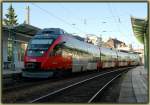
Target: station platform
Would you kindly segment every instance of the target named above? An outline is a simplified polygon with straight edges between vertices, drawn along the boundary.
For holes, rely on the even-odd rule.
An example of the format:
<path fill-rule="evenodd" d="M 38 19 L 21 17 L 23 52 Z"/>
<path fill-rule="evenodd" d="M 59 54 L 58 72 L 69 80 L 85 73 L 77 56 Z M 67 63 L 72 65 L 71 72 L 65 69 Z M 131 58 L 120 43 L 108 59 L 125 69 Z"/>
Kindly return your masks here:
<path fill-rule="evenodd" d="M 2 77 L 4 78 L 11 77 L 13 75 L 21 75 L 22 71 L 21 69 L 17 69 L 13 70 L 9 69 L 3 69 L 2 72 Z"/>
<path fill-rule="evenodd" d="M 123 81 L 121 85 L 120 95 L 118 101 L 120 103 L 148 103 L 148 94 L 149 96 L 148 92 L 149 94 L 148 87 L 148 73 L 144 68 L 144 66 L 139 66 L 129 71 L 125 75 L 123 78 Z"/>

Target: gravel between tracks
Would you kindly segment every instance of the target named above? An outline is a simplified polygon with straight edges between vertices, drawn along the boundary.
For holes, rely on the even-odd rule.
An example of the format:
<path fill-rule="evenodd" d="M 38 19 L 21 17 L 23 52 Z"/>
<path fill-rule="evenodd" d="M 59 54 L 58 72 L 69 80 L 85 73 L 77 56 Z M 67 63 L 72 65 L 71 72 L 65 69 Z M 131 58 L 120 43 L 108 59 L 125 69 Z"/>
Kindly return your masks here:
<path fill-rule="evenodd" d="M 48 82 L 44 84 L 41 84 L 37 86 L 36 84 L 36 86 L 32 86 L 17 90 L 14 90 L 7 93 L 3 93 L 2 91 L 2 103 L 24 103 L 29 101 L 35 98 L 39 97 L 43 94 L 45 94 L 49 92 L 51 92 L 63 87 L 73 83 L 77 83 L 76 82 L 84 79 L 88 77 L 90 77 L 98 73 L 96 72 L 92 72 L 94 73 L 89 74 L 84 73 L 83 76 L 79 76 L 71 78 L 72 79 L 68 78 L 64 78 L 54 82 Z"/>
<path fill-rule="evenodd" d="M 49 96 L 36 102 L 37 103 L 86 103 L 91 99 L 94 94 L 113 78 L 117 75 L 121 73 L 119 72 L 115 72 L 111 73 L 104 75 L 101 76 L 90 80 L 78 85 L 76 85 L 70 88 L 58 93 L 51 96 Z"/>
<path fill-rule="evenodd" d="M 88 77 L 94 76 L 94 75 L 102 72 L 94 72 L 87 74 L 85 72 L 85 76 L 83 73 L 83 76 L 79 75 L 81 76 L 74 77 L 70 79 L 71 78 L 67 78 L 53 82 L 49 82 L 48 84 L 48 82 L 44 84 L 39 84 L 41 85 L 29 87 L 22 89 L 11 91 L 8 93 L 3 94 L 2 92 L 2 103 L 26 103 L 34 99 L 40 97 L 43 93 L 43 95 L 56 90 L 69 85 L 70 84 L 75 83 L 84 79 Z"/>

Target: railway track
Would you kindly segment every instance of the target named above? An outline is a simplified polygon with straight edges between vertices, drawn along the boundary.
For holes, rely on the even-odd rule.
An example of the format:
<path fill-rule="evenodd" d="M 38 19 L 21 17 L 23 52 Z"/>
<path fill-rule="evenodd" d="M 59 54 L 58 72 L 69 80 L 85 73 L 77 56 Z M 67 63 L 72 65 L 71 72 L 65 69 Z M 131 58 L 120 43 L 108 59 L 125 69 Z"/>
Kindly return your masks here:
<path fill-rule="evenodd" d="M 94 102 L 94 101 L 96 98 L 109 84 L 123 73 L 126 72 L 127 68 L 123 68 L 125 69 L 114 70 L 116 71 L 111 71 L 97 75 L 93 77 L 90 77 L 78 82 L 71 84 L 67 86 L 54 91 L 42 96 L 28 102 L 31 103 L 59 103 L 63 102 L 70 103 L 74 102 L 75 103 L 89 103 Z"/>
<path fill-rule="evenodd" d="M 106 82 L 106 84 L 100 88 L 89 100 L 88 103 L 92 103 L 92 102 L 95 102 L 96 99 L 97 99 L 97 97 L 99 96 L 102 91 L 104 91 L 105 88 L 108 86 L 111 82 L 114 81 L 116 78 L 118 78 L 122 73 L 119 73 L 118 75 L 114 76 L 112 79 L 109 80 L 108 82 Z M 124 72 L 123 72 L 124 73 Z"/>
<path fill-rule="evenodd" d="M 13 83 L 12 87 L 11 85 L 9 86 L 3 86 L 2 91 L 4 93 L 16 90 L 24 89 L 30 87 L 38 85 L 44 84 L 48 82 L 52 82 L 57 81 L 57 79 L 45 80 L 38 80 L 34 79 L 36 80 L 24 80 L 16 81 L 14 85 Z"/>
<path fill-rule="evenodd" d="M 68 90 L 67 87 L 69 87 L 70 85 L 70 89 L 72 89 L 71 85 L 75 84 L 78 85 L 74 87 L 80 86 L 77 84 L 82 81 L 83 82 L 87 80 L 87 82 L 89 78 L 93 78 L 93 79 L 97 77 L 98 79 L 98 75 L 102 77 L 102 75 L 113 72 L 117 71 L 121 70 L 119 71 L 130 69 L 134 67 L 129 67 L 127 68 L 121 68 L 114 70 L 113 68 L 113 71 L 110 69 L 99 72 L 86 72 L 74 74 L 66 78 L 56 79 L 55 77 L 55 80 L 40 80 L 39 83 L 37 79 L 34 84 L 34 81 L 27 81 L 27 83 L 23 83 L 22 85 L 21 81 L 18 83 L 20 84 L 12 87 L 6 87 L 8 88 L 8 92 L 6 88 L 5 92 L 2 91 L 2 102 L 5 103 L 28 103 L 41 102 L 39 101 L 35 101 L 33 100 L 41 99 L 41 97 L 46 98 L 46 96 L 50 95 L 51 96 L 57 96 L 57 91 L 60 95 L 60 93 L 63 93 L 66 87 L 66 91 Z M 49 94 L 55 93 L 56 91 L 56 94 L 51 95 Z M 104 79 L 104 80 L 108 76 L 102 78 Z M 62 92 L 58 92 L 62 89 Z M 57 102 L 62 102 L 60 101 L 54 101 Z M 103 80 L 97 80 L 99 81 L 103 81 Z M 68 99 L 65 101 L 68 102 Z M 71 101 L 69 102 L 73 102 L 75 101 Z M 49 103 L 52 102 L 51 100 Z M 63 95 L 62 96 L 63 98 Z"/>
<path fill-rule="evenodd" d="M 16 90 L 24 89 L 30 87 L 38 85 L 45 84 L 49 82 L 49 83 L 54 82 L 56 82 L 62 80 L 74 78 L 81 76 L 84 76 L 89 74 L 92 72 L 88 71 L 90 72 L 79 73 L 73 74 L 69 76 L 67 76 L 63 78 L 55 78 L 51 77 L 53 78 L 43 79 L 35 79 L 31 78 L 33 79 L 27 78 L 23 78 L 20 76 L 19 78 L 13 79 L 11 77 L 11 84 L 2 83 L 2 92 L 4 92 L 4 93 Z M 92 73 L 94 73 L 93 71 Z"/>
<path fill-rule="evenodd" d="M 37 85 L 44 84 L 50 82 L 55 82 L 60 80 L 59 78 L 55 78 L 41 79 L 36 79 L 22 78 L 22 76 L 18 76 L 16 77 L 8 78 L 9 80 L 10 78 L 9 83 L 5 82 L 2 82 L 2 92 L 4 93 L 12 91 L 18 89 L 16 90 L 23 89 L 29 87 L 35 86 Z M 87 75 L 91 73 L 90 70 L 89 72 L 79 73 L 73 74 L 69 76 L 66 77 L 68 78 L 73 78 L 75 77 Z M 111 71 L 109 68 L 107 71 Z M 104 72 L 106 71 L 102 71 L 100 72 Z M 60 79 L 64 79 L 66 78 L 62 78 Z M 94 73 L 93 71 L 92 73 Z"/>

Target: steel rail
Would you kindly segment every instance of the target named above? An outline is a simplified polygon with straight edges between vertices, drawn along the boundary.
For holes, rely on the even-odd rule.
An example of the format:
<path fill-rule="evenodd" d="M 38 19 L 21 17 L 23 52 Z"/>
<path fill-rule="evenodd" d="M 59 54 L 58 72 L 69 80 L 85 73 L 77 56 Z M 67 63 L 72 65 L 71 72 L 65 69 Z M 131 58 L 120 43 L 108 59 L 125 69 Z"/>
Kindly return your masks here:
<path fill-rule="evenodd" d="M 65 90 L 72 87 L 83 83 L 93 79 L 107 74 L 118 71 L 123 70 L 129 69 L 130 67 L 126 68 L 120 68 L 116 70 L 103 73 L 90 78 L 83 80 L 78 82 L 65 87 L 57 90 L 49 93 L 40 97 L 35 99 L 31 101 L 29 101 L 29 103 L 33 103 L 41 100 L 49 96 L 56 94 Z"/>
<path fill-rule="evenodd" d="M 97 97 L 99 93 L 103 91 L 109 84 L 122 74 L 121 72 L 120 74 L 119 74 L 113 78 L 108 82 L 101 88 L 100 87 L 99 91 L 96 92 L 92 97 L 93 98 L 89 98 L 91 99 L 87 102 L 90 103 Z"/>
<path fill-rule="evenodd" d="M 26 88 L 27 87 L 33 86 L 37 86 L 41 84 L 44 84 L 48 82 L 51 82 L 51 80 L 39 81 L 31 81 L 33 82 L 29 81 L 31 82 L 27 81 L 22 81 L 24 80 L 18 82 L 14 85 L 15 86 L 11 85 L 12 87 L 9 86 L 9 87 L 4 86 L 2 89 L 3 92 L 9 92 L 13 90 Z"/>

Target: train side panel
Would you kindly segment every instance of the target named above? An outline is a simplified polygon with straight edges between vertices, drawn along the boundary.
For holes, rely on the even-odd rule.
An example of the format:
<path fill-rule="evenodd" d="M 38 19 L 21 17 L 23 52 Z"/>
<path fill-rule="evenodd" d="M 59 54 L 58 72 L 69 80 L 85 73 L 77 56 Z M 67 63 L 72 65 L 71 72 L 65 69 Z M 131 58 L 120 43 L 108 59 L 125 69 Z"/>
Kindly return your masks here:
<path fill-rule="evenodd" d="M 103 47 L 99 48 L 101 49 L 101 58 L 102 68 L 107 68 L 116 67 L 117 65 L 117 54 L 115 50 L 112 50 L 108 48 L 104 48 Z"/>

